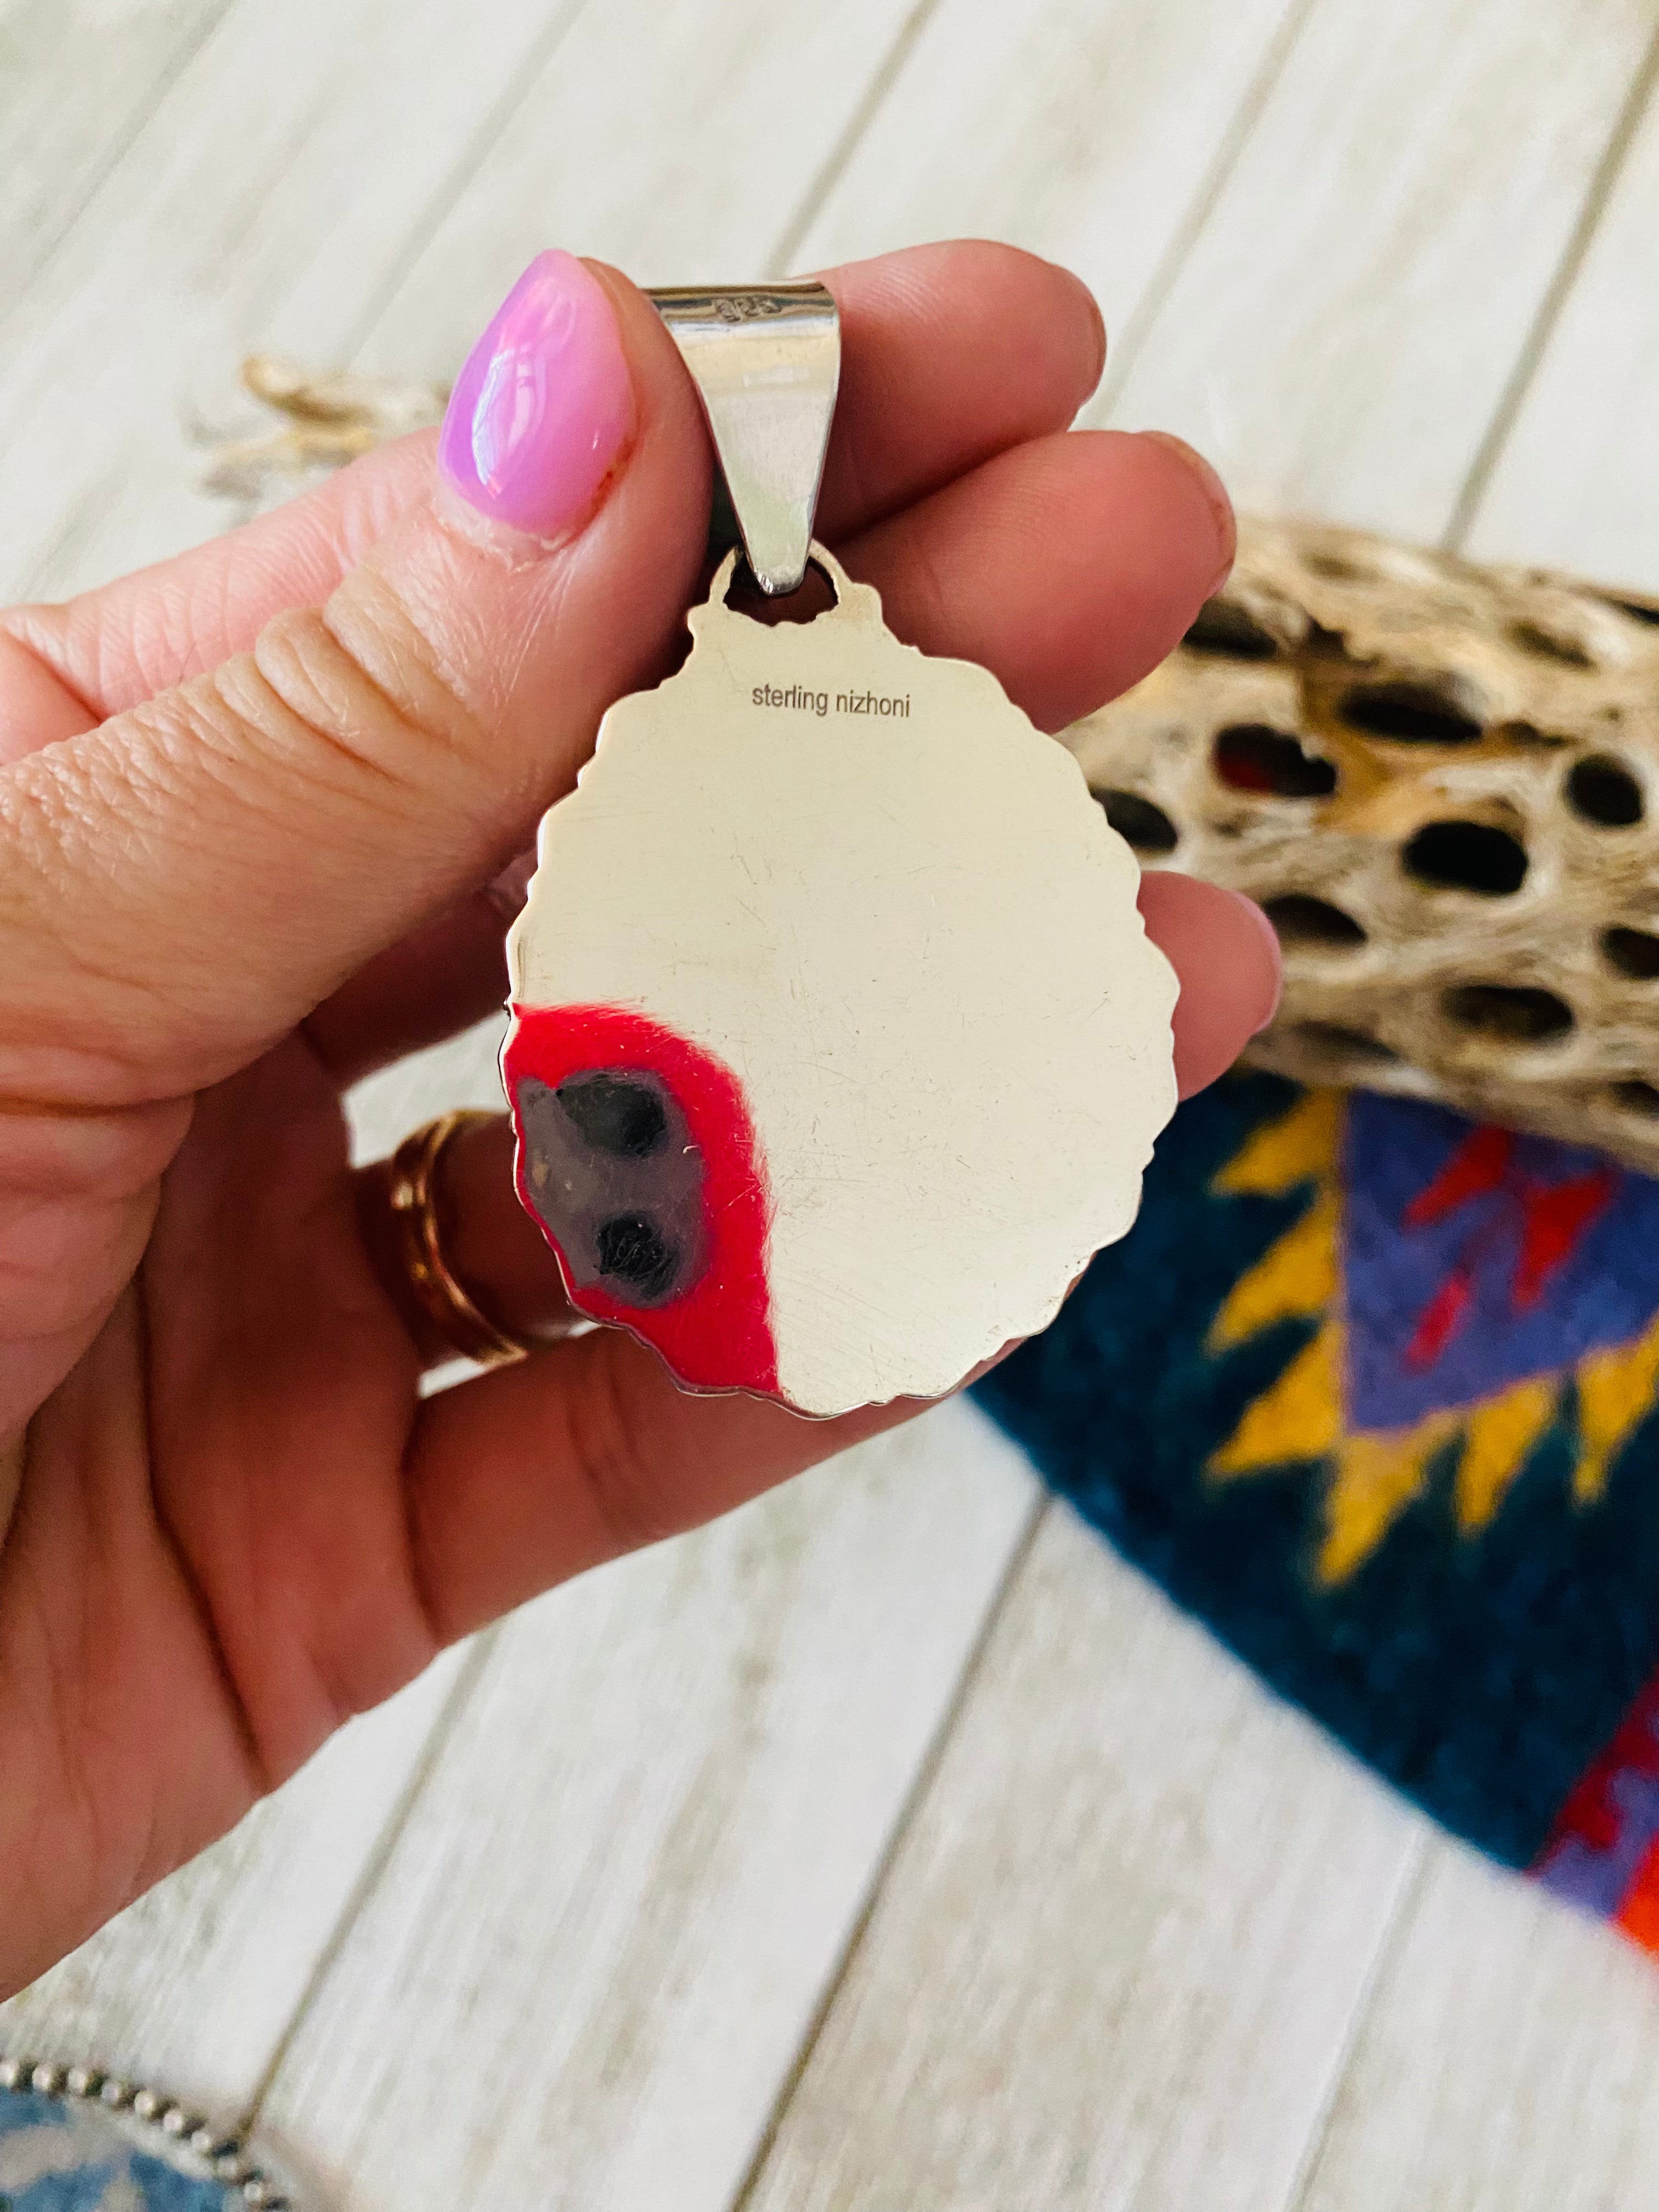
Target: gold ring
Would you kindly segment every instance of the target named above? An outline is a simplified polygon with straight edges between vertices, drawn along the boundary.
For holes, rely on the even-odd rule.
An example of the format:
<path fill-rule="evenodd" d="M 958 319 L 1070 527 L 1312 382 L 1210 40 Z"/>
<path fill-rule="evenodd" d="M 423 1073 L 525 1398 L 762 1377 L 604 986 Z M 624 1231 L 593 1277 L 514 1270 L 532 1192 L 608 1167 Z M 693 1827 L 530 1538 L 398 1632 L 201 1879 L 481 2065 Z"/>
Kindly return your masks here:
<path fill-rule="evenodd" d="M 398 1146 L 391 1161 L 387 1196 L 398 1242 L 398 1257 L 409 1288 L 432 1327 L 455 1353 L 486 1366 L 503 1365 L 526 1358 L 534 1347 L 490 1317 L 460 1281 L 445 1257 L 442 1246 L 444 1224 L 438 1186 L 438 1167 L 449 1140 L 466 1125 L 495 1118 L 477 1110 L 459 1109 L 443 1115 L 410 1133 Z"/>

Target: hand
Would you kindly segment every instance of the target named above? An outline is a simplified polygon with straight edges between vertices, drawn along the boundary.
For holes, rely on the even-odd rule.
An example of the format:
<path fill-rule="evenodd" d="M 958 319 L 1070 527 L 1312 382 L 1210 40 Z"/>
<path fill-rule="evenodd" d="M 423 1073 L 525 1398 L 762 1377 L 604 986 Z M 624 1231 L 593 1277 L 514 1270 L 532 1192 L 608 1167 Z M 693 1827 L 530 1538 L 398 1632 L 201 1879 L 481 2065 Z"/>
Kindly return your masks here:
<path fill-rule="evenodd" d="M 718 1513 L 890 1421 L 902 1408 L 817 1425 L 755 1401 L 684 1396 L 651 1353 L 622 1334 L 592 1334 L 422 1401 L 416 1385 L 437 1351 L 383 1288 L 362 1237 L 340 1097 L 363 1073 L 481 1017 L 504 997 L 501 916 L 483 890 L 572 781 L 607 704 L 664 672 L 697 577 L 710 493 L 706 441 L 690 382 L 649 305 L 622 277 L 553 256 L 534 264 L 465 371 L 446 430 L 374 454 L 313 495 L 199 550 L 72 602 L 0 616 L 0 1979 L 9 1993 L 231 1824 L 343 1722 L 410 1680 L 443 1645 L 564 1577 Z M 928 651 L 981 660 L 1040 724 L 1054 729 L 1139 678 L 1170 648 L 1231 557 L 1231 517 L 1201 463 L 1170 441 L 1062 431 L 1097 379 L 1104 345 L 1094 303 L 1063 271 L 1005 248 L 928 247 L 836 272 L 847 362 L 819 526 L 852 573 L 879 586 L 892 629 Z M 1188 1090 L 1216 1074 L 1272 1011 L 1277 974 L 1266 923 L 1231 895 L 1158 877 L 1143 908 L 1182 974 L 1177 1066 Z M 510 1326 L 531 1332 L 563 1304 L 552 1259 L 512 1196 L 504 1122 L 447 1154 L 460 1272 Z"/>

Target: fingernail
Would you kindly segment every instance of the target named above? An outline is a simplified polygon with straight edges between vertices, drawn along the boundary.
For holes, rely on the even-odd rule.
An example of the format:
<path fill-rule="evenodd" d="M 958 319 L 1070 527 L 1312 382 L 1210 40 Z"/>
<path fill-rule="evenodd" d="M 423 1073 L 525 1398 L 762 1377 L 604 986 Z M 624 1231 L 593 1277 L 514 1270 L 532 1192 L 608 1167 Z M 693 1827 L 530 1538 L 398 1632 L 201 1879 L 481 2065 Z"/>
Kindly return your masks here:
<path fill-rule="evenodd" d="M 1220 589 L 1231 572 L 1237 548 L 1237 525 L 1231 501 L 1224 483 L 1212 465 L 1184 440 L 1166 431 L 1152 430 L 1139 434 L 1167 448 L 1186 465 L 1201 489 L 1215 521 L 1219 549 L 1218 567 L 1208 590 L 1210 596 Z"/>
<path fill-rule="evenodd" d="M 439 463 L 449 483 L 471 505 L 490 520 L 543 538 L 559 536 L 587 514 L 629 433 L 635 417 L 632 388 L 615 313 L 604 288 L 578 259 L 560 251 L 539 254 L 519 280 L 471 353 L 452 392 L 441 434 Z"/>
<path fill-rule="evenodd" d="M 1097 386 L 1105 368 L 1109 349 L 1109 337 L 1103 313 L 1098 301 L 1090 286 L 1073 270 L 1061 264 L 1050 261 L 1048 265 L 1059 270 L 1081 293 L 1091 325 L 1094 361 L 1091 390 Z"/>
<path fill-rule="evenodd" d="M 1276 1015 L 1282 991 L 1282 953 L 1276 929 L 1262 908 L 1247 895 L 1222 886 L 1214 887 L 1223 889 L 1260 939 L 1267 956 L 1261 1008 L 1249 1034 L 1257 1035 L 1268 1027 Z"/>

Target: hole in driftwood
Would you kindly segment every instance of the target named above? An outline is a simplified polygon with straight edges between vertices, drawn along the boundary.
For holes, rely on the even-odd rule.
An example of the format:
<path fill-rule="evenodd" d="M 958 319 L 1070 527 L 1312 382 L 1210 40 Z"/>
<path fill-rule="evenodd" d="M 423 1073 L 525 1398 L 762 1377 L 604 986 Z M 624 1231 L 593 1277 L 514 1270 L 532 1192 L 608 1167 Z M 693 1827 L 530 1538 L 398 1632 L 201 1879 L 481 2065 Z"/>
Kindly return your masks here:
<path fill-rule="evenodd" d="M 1105 812 L 1109 823 L 1136 851 L 1152 854 L 1167 854 L 1174 850 L 1180 836 L 1176 827 L 1168 814 L 1154 802 L 1137 793 L 1118 789 L 1095 792 L 1094 795 Z"/>
<path fill-rule="evenodd" d="M 1512 745 L 1547 750 L 1559 750 L 1572 742 L 1565 735 L 1541 731 L 1534 724 L 1519 720 L 1504 722 L 1495 726 L 1492 735 Z"/>
<path fill-rule="evenodd" d="M 1659 603 L 1618 594 L 1601 594 L 1605 603 L 1638 622 L 1649 626 L 1659 626 Z"/>
<path fill-rule="evenodd" d="M 1392 682 L 1357 687 L 1345 694 L 1338 711 L 1351 726 L 1367 734 L 1407 743 L 1461 745 L 1477 741 L 1481 733 L 1480 724 L 1447 693 L 1431 685 L 1407 682 Z"/>
<path fill-rule="evenodd" d="M 1270 632 L 1242 608 L 1218 598 L 1206 602 L 1184 637 L 1183 643 L 1194 651 L 1249 660 L 1261 660 L 1274 657 L 1279 647 Z"/>
<path fill-rule="evenodd" d="M 1240 724 L 1223 729 L 1215 738 L 1213 755 L 1214 769 L 1220 781 L 1232 788 L 1250 793 L 1301 799 L 1327 796 L 1335 789 L 1338 776 L 1333 763 L 1307 750 L 1296 737 L 1263 724 Z"/>
<path fill-rule="evenodd" d="M 1659 1086 L 1641 1079 L 1626 1079 L 1608 1085 L 1607 1096 L 1609 1102 L 1620 1109 L 1649 1119 L 1659 1119 Z"/>
<path fill-rule="evenodd" d="M 1528 856 L 1520 841 L 1506 830 L 1471 821 L 1456 819 L 1424 824 L 1407 842 L 1401 857 L 1406 872 L 1419 881 L 1437 887 L 1461 889 L 1489 896 L 1510 895 L 1520 888 L 1528 871 Z"/>
<path fill-rule="evenodd" d="M 1572 1029 L 1574 1018 L 1571 1008 L 1559 995 L 1540 987 L 1477 983 L 1454 986 L 1446 992 L 1442 1004 L 1448 1017 L 1464 1030 L 1504 1042 L 1535 1042 L 1558 1038 Z"/>
<path fill-rule="evenodd" d="M 1513 642 L 1533 656 L 1577 669 L 1591 669 L 1595 662 L 1579 643 L 1530 622 L 1523 621 L 1512 625 L 1509 634 Z"/>
<path fill-rule="evenodd" d="M 1399 1055 L 1389 1046 L 1363 1032 L 1340 1024 L 1311 1020 L 1294 1026 L 1287 1035 L 1324 1057 L 1376 1064 L 1396 1060 Z"/>
<path fill-rule="evenodd" d="M 1604 931 L 1601 939 L 1602 951 L 1609 963 L 1624 975 L 1642 981 L 1659 977 L 1659 934 L 1624 926 L 1616 926 Z"/>
<path fill-rule="evenodd" d="M 1628 827 L 1642 821 L 1644 809 L 1641 788 L 1633 775 L 1620 763 L 1607 755 L 1593 755 L 1578 760 L 1569 773 L 1565 788 L 1569 804 L 1580 817 L 1599 827 Z"/>
<path fill-rule="evenodd" d="M 1375 569 L 1350 557 L 1321 552 L 1309 552 L 1304 555 L 1304 564 L 1310 573 L 1322 579 L 1336 582 L 1369 582 L 1375 579 Z"/>
<path fill-rule="evenodd" d="M 1282 942 L 1288 945 L 1312 945 L 1330 948 L 1357 946 L 1366 942 L 1366 932 L 1352 916 L 1333 903 L 1312 895 L 1296 893 L 1281 895 L 1264 901 L 1264 908 Z"/>

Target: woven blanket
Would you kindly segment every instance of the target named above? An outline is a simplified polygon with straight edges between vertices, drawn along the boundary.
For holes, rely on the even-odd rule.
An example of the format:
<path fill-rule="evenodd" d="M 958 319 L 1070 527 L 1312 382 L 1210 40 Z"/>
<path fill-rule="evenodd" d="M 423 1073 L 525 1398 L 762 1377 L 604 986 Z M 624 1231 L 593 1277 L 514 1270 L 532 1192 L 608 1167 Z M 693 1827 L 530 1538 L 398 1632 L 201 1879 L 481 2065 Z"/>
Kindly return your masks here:
<path fill-rule="evenodd" d="M 1437 1105 L 1297 1086 L 1255 1074 L 1230 1078 L 1185 1106 L 1159 1145 L 1135 1229 L 1096 1262 L 1055 1324 L 978 1387 L 981 1400 L 1085 1517 L 1260 1672 L 1449 1828 L 1659 1948 L 1659 1183 L 1586 1151 L 1473 1123 Z"/>

